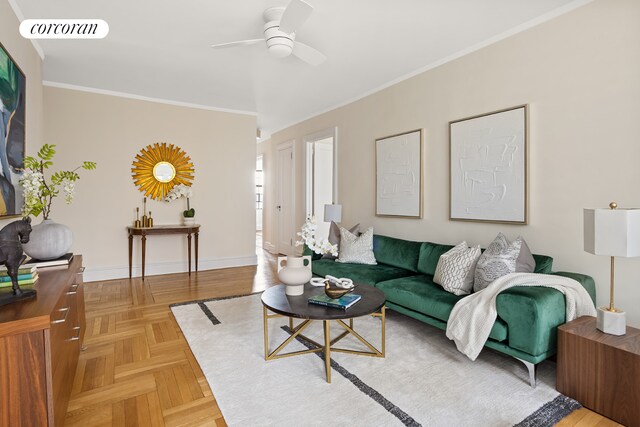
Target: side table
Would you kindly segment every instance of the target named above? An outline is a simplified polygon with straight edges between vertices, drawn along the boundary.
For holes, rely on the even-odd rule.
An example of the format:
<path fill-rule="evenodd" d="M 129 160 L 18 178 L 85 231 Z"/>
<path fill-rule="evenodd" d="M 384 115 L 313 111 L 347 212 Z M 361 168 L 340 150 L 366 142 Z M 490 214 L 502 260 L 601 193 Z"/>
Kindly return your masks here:
<path fill-rule="evenodd" d="M 596 329 L 596 317 L 584 316 L 558 327 L 557 390 L 561 393 L 579 401 L 582 405 L 628 427 L 640 426 L 640 329 L 627 326 L 626 335 L 620 336 L 606 334 Z"/>

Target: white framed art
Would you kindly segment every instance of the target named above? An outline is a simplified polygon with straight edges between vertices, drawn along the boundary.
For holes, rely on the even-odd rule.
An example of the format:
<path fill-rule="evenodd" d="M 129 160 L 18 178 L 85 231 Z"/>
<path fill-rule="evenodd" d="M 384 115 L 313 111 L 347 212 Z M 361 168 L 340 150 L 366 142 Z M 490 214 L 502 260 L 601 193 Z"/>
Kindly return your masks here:
<path fill-rule="evenodd" d="M 411 131 L 378 139 L 376 141 L 376 216 L 383 216 L 417 218 L 422 218 L 423 208 L 422 188 L 423 176 L 423 129 Z"/>
<path fill-rule="evenodd" d="M 450 220 L 494 222 L 516 224 L 527 224 L 528 216 L 527 173 L 528 127 L 528 105 L 523 105 L 450 122 Z"/>

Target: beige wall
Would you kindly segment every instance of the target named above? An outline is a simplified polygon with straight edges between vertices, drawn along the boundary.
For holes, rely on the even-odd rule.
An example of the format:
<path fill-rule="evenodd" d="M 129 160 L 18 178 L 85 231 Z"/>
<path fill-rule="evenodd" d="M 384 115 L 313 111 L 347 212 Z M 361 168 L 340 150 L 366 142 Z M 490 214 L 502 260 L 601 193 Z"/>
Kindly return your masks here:
<path fill-rule="evenodd" d="M 74 203 L 68 206 L 59 198 L 54 203 L 52 218 L 70 226 L 74 233 L 73 252 L 84 254 L 87 281 L 128 276 L 127 235 L 125 229 L 135 218 L 135 207 L 142 207 L 143 194 L 135 187 L 131 178 L 131 163 L 140 149 L 156 142 L 168 142 L 183 148 L 196 164 L 191 205 L 196 211 L 196 221 L 202 225 L 200 236 L 200 270 L 256 263 L 255 248 L 255 225 L 254 178 L 256 151 L 255 136 L 256 118 L 252 116 L 203 110 L 45 86 L 45 130 L 48 142 L 57 145 L 56 168 L 73 168 L 86 159 L 99 163 L 96 171 L 82 173 L 81 180 L 77 183 Z M 147 239 L 147 275 L 186 270 L 186 239 L 178 236 L 154 236 Z M 152 211 L 155 224 L 179 223 L 187 202 L 182 199 L 172 203 L 148 201 L 147 208 Z M 140 265 L 140 241 L 135 239 L 134 265 Z"/>
<path fill-rule="evenodd" d="M 599 304 L 604 304 L 608 298 L 609 259 L 583 252 L 582 209 L 586 207 L 605 207 L 614 199 L 623 207 L 640 207 L 640 77 L 640 3 L 636 0 L 598 0 L 579 9 L 357 101 L 276 133 L 262 150 L 271 152 L 278 143 L 292 139 L 297 142 L 297 177 L 300 184 L 303 176 L 302 137 L 332 126 L 339 126 L 339 200 L 343 205 L 343 223 L 349 226 L 356 222 L 374 226 L 377 233 L 417 240 L 426 240 L 453 244 L 464 239 L 470 244 L 487 245 L 500 230 L 513 239 L 519 234 L 525 237 L 534 252 L 554 256 L 554 269 L 582 272 L 593 276 L 597 280 Z M 516 226 L 453 222 L 448 220 L 448 121 L 526 103 L 530 105 L 530 225 Z M 425 214 L 422 220 L 378 218 L 374 215 L 375 189 L 374 139 L 416 128 L 426 128 Z M 640 326 L 640 258 L 617 260 L 617 303 L 627 311 L 630 325 Z M 303 223 L 303 202 L 302 185 L 297 185 L 297 224 Z M 270 241 L 275 230 L 271 220 L 264 241 Z M 273 214 L 273 205 L 267 197 L 266 211 Z"/>
<path fill-rule="evenodd" d="M 12 57 L 26 76 L 26 88 L 27 92 L 26 105 L 26 149 L 28 154 L 34 153 L 41 146 L 43 139 L 43 108 L 42 61 L 31 42 L 21 37 L 18 30 L 20 22 L 7 1 L 0 1 L 0 42 Z M 0 227 L 4 226 L 15 219 L 0 220 Z"/>

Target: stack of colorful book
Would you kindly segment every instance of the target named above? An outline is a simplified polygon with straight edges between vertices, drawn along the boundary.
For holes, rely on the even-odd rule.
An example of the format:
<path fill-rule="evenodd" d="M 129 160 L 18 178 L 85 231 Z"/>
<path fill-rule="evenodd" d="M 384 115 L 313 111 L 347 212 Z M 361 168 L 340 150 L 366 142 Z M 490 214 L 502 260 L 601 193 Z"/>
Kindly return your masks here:
<path fill-rule="evenodd" d="M 25 264 L 20 267 L 18 273 L 18 283 L 21 287 L 35 284 L 38 279 L 38 273 L 37 266 L 33 264 Z M 11 279 L 8 275 L 7 270 L 5 266 L 0 266 L 0 288 L 11 287 L 12 285 Z"/>

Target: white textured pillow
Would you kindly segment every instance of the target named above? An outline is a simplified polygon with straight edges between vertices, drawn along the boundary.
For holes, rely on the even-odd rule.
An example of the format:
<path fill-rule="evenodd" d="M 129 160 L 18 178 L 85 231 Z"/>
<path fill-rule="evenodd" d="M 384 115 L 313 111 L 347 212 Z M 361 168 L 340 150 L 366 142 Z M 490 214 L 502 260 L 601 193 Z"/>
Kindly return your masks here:
<path fill-rule="evenodd" d="M 440 256 L 434 276 L 434 283 L 440 284 L 445 290 L 456 295 L 466 295 L 470 293 L 474 284 L 474 272 L 479 258 L 481 254 L 481 250 L 479 245 L 469 249 L 465 240 L 447 252 Z"/>
<path fill-rule="evenodd" d="M 516 272 L 517 260 L 520 254 L 523 239 L 519 237 L 511 243 L 501 232 L 480 256 L 475 270 L 474 287 L 475 292 L 482 290 L 495 280 L 507 274 Z"/>
<path fill-rule="evenodd" d="M 338 258 L 335 262 L 346 263 L 376 265 L 377 263 L 373 251 L 373 227 L 369 227 L 366 231 L 358 236 L 350 232 L 344 228 L 340 226 L 340 249 Z"/>

